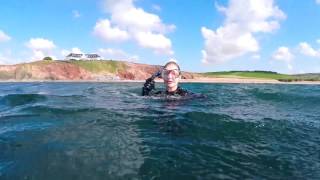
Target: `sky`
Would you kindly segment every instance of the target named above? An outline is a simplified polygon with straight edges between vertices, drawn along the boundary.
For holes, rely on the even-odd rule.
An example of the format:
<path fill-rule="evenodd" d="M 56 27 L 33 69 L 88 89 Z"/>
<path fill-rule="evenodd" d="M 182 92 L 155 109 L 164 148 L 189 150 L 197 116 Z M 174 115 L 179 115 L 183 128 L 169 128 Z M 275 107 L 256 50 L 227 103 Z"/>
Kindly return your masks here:
<path fill-rule="evenodd" d="M 0 7 L 0 64 L 14 64 L 39 60 L 46 56 L 50 56 L 58 60 L 62 60 L 70 53 L 97 53 L 106 59 L 123 60 L 133 62 L 159 65 L 164 64 L 169 60 L 176 60 L 184 71 L 203 72 L 238 70 L 262 70 L 290 74 L 320 72 L 320 0 L 306 0 L 302 1 L 292 0 L 169 0 L 53 0 L 3 0 Z"/>

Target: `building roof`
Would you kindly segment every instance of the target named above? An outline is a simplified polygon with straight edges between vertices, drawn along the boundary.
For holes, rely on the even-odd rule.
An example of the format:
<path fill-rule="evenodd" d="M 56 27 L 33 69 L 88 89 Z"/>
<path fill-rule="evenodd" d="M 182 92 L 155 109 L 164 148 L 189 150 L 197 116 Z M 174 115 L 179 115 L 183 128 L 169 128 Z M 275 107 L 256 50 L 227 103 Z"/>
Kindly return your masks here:
<path fill-rule="evenodd" d="M 80 58 L 84 55 L 83 54 L 71 53 L 65 57 L 76 57 Z"/>
<path fill-rule="evenodd" d="M 84 55 L 88 58 L 98 58 L 101 57 L 97 54 L 86 54 Z"/>
<path fill-rule="evenodd" d="M 74 53 L 71 53 L 65 57 L 83 58 L 100 58 L 101 56 L 97 54 L 82 54 Z"/>

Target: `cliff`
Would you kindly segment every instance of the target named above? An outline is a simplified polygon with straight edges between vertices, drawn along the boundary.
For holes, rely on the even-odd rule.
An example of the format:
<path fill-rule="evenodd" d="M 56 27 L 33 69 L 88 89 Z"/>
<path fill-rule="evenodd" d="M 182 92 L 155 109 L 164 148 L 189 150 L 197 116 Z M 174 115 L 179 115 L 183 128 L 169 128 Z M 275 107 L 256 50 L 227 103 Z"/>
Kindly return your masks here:
<path fill-rule="evenodd" d="M 78 61 L 74 60 L 68 61 L 50 61 L 44 60 L 30 63 L 26 63 L 13 65 L 0 65 L 0 80 L 102 80 L 100 81 L 109 80 L 144 80 L 149 77 L 161 67 L 157 65 L 151 65 L 134 63 L 122 61 L 105 60 L 95 61 Z M 194 73 L 182 72 L 182 79 L 192 79 L 199 75 Z"/>

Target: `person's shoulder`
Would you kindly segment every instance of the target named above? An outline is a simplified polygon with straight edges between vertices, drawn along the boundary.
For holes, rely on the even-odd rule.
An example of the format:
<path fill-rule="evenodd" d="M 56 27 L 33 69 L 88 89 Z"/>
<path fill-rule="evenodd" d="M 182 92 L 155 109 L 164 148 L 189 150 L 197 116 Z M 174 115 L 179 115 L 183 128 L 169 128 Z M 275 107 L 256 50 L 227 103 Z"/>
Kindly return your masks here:
<path fill-rule="evenodd" d="M 184 88 L 179 87 L 178 91 L 180 92 L 178 94 L 182 96 L 196 97 L 201 98 L 202 97 L 206 97 L 204 95 L 196 93 L 193 92 Z"/>
<path fill-rule="evenodd" d="M 154 96 L 160 96 L 164 94 L 164 92 L 160 90 L 156 91 L 157 90 L 152 90 L 147 96 L 153 97 Z"/>
<path fill-rule="evenodd" d="M 194 94 L 192 92 L 184 88 L 178 87 L 178 94 L 182 96 L 185 96 L 189 94 Z"/>
<path fill-rule="evenodd" d="M 164 92 L 160 90 L 158 91 L 156 91 L 152 94 L 156 95 L 160 95 L 165 93 Z"/>

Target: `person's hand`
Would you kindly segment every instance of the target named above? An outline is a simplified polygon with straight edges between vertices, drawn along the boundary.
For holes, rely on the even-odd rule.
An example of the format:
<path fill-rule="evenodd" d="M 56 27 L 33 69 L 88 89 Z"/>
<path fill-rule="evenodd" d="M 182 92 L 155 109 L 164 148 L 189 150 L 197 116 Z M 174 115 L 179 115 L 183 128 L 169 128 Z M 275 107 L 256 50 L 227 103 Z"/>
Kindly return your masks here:
<path fill-rule="evenodd" d="M 161 74 L 162 70 L 160 70 L 156 72 L 150 77 L 153 79 L 154 79 L 161 76 Z"/>
<path fill-rule="evenodd" d="M 151 77 L 147 79 L 145 84 L 144 85 L 145 88 L 149 90 L 151 90 L 155 88 L 155 83 L 153 78 Z"/>

